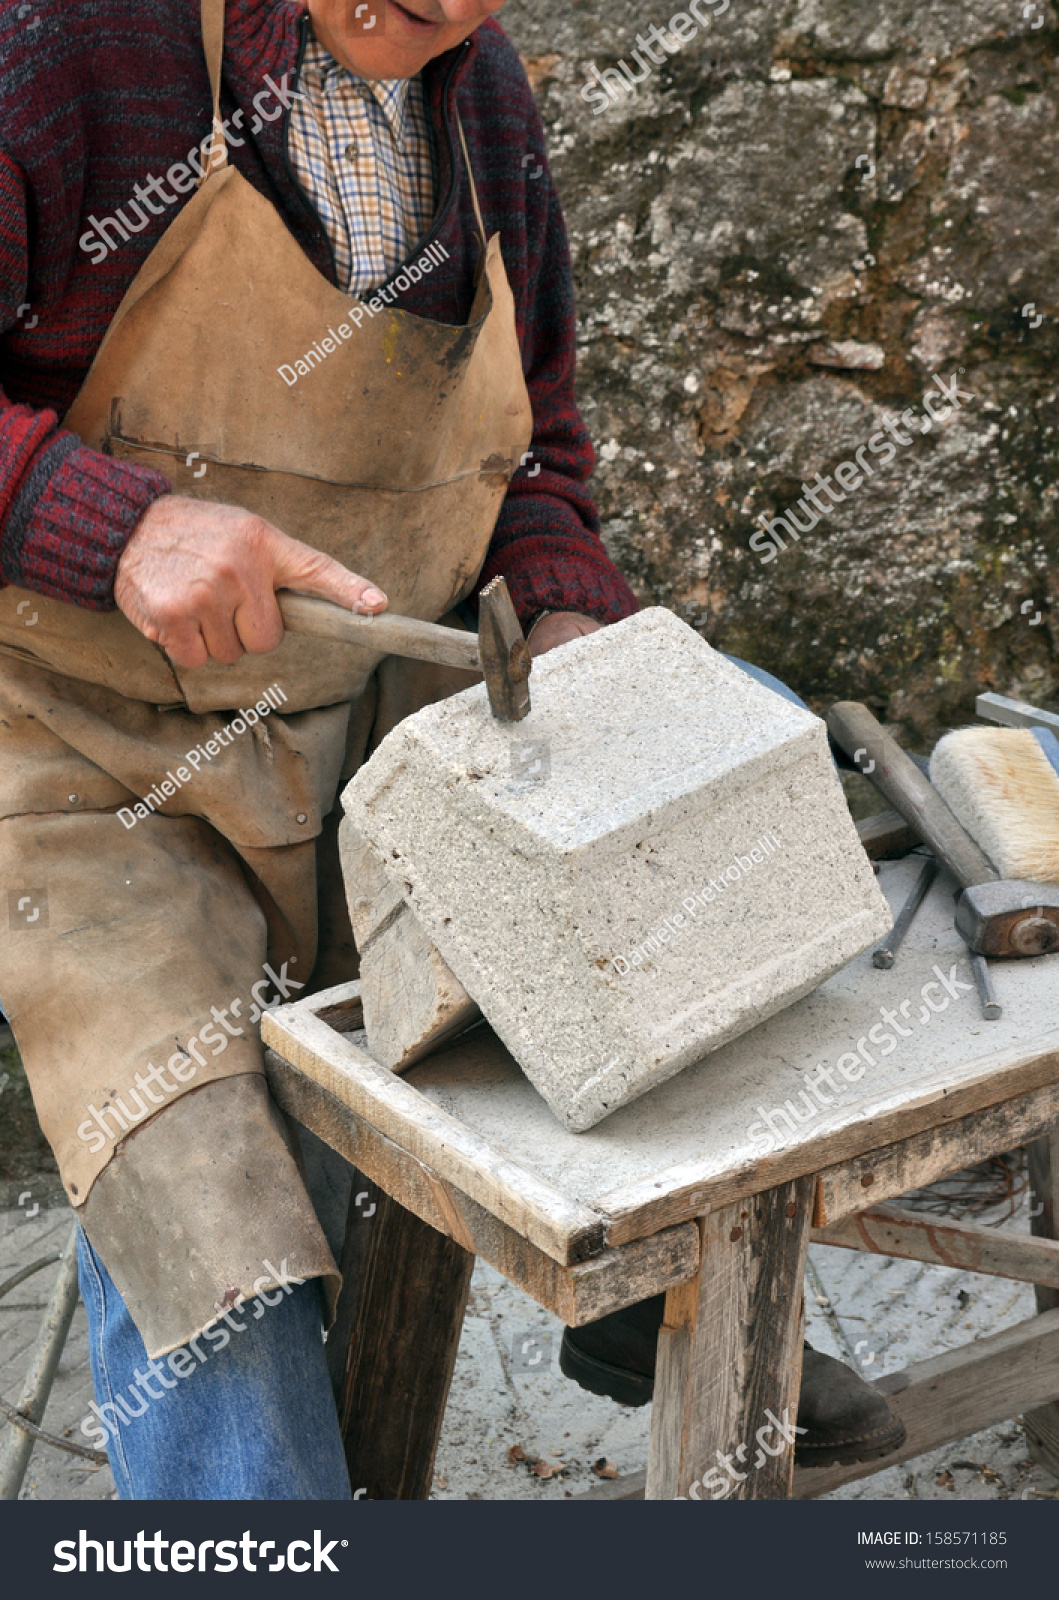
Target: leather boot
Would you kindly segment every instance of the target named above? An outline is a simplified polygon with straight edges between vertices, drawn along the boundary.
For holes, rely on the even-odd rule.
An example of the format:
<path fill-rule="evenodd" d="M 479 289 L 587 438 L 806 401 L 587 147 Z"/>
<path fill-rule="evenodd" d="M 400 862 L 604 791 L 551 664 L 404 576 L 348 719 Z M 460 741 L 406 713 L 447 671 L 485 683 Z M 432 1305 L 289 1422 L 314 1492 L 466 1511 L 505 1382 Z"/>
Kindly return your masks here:
<path fill-rule="evenodd" d="M 884 1397 L 845 1364 L 805 1345 L 797 1425 L 807 1431 L 796 1436 L 795 1459 L 800 1466 L 850 1464 L 882 1458 L 900 1447 L 906 1437 L 904 1424 L 892 1414 Z M 657 1338 L 664 1314 L 665 1295 L 660 1295 L 576 1329 L 565 1328 L 559 1357 L 561 1371 L 588 1391 L 634 1407 L 647 1403 L 653 1396 Z"/>

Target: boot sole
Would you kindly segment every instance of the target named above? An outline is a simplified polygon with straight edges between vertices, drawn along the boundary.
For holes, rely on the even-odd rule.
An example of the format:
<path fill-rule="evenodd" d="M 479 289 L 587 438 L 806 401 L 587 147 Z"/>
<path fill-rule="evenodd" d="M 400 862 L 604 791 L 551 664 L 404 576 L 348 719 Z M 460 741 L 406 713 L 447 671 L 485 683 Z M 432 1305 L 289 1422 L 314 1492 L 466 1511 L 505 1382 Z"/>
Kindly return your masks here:
<path fill-rule="evenodd" d="M 905 1425 L 898 1419 L 894 1419 L 892 1426 L 883 1433 L 862 1441 L 852 1440 L 833 1445 L 798 1440 L 795 1447 L 795 1459 L 798 1467 L 815 1468 L 837 1465 L 845 1466 L 871 1462 L 884 1458 L 899 1449 L 905 1442 L 907 1435 Z"/>
<path fill-rule="evenodd" d="M 618 1367 L 587 1354 L 581 1350 L 564 1334 L 559 1355 L 560 1371 L 586 1391 L 631 1407 L 641 1407 L 651 1401 L 654 1387 L 653 1378 L 638 1374 L 626 1368 Z"/>
<path fill-rule="evenodd" d="M 639 1408 L 652 1401 L 654 1379 L 586 1354 L 564 1334 L 559 1355 L 560 1372 L 586 1391 L 631 1407 Z M 906 1427 L 900 1420 L 894 1419 L 893 1425 L 882 1434 L 863 1441 L 843 1441 L 839 1444 L 815 1443 L 798 1439 L 795 1448 L 796 1464 L 808 1468 L 835 1465 L 853 1465 L 881 1459 L 899 1449 L 906 1439 Z"/>

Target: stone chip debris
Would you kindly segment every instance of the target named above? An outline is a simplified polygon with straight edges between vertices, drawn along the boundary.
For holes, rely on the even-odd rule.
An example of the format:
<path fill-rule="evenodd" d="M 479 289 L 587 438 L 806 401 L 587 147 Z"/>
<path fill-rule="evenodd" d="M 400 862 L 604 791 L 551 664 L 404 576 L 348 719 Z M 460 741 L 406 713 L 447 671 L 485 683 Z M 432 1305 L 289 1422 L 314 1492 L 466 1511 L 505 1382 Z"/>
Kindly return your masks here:
<path fill-rule="evenodd" d="M 564 1125 L 579 1132 L 809 992 L 890 928 L 891 916 L 852 824 L 821 720 L 741 672 L 669 611 L 655 607 L 538 658 L 531 682 L 533 709 L 522 723 L 507 726 L 492 718 L 483 686 L 422 709 L 395 728 L 343 792 L 344 809 L 444 960 Z"/>

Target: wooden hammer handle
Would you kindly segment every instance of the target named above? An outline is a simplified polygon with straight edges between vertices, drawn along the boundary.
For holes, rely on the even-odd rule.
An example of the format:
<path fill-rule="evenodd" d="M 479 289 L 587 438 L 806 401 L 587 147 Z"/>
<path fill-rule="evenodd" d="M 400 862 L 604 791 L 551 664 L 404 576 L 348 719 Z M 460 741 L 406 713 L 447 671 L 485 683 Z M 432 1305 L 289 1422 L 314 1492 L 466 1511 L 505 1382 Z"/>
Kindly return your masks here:
<path fill-rule="evenodd" d="M 478 636 L 472 633 L 386 612 L 375 615 L 355 613 L 329 601 L 288 591 L 279 591 L 276 596 L 286 631 L 354 644 L 370 650 L 477 671 L 481 670 Z"/>
<path fill-rule="evenodd" d="M 518 722 L 527 716 L 531 708 L 528 681 L 533 664 L 503 577 L 498 575 L 483 589 L 479 598 L 479 634 L 467 632 L 387 612 L 372 615 L 356 613 L 325 600 L 281 590 L 276 597 L 287 631 L 355 644 L 380 653 L 433 662 L 483 674 L 492 714 L 502 722 Z"/>
<path fill-rule="evenodd" d="M 974 840 L 970 837 L 926 777 L 882 727 L 865 705 L 855 702 L 839 702 L 827 713 L 827 728 L 836 742 L 896 809 L 920 839 L 930 847 L 963 887 L 999 880 L 999 876 Z"/>

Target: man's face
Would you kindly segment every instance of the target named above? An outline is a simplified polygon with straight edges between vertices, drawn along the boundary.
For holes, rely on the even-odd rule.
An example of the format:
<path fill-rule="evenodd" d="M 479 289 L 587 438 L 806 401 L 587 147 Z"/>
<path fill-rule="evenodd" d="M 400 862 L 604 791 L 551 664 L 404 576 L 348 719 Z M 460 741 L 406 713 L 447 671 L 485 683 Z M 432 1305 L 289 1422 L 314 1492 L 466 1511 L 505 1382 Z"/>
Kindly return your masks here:
<path fill-rule="evenodd" d="M 409 78 L 418 74 L 429 61 L 462 42 L 485 20 L 500 11 L 507 0 L 400 0 L 306 0 L 316 36 L 335 59 L 360 76 L 371 79 Z"/>

